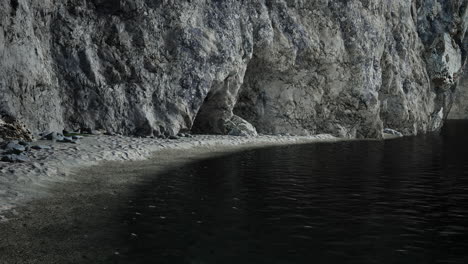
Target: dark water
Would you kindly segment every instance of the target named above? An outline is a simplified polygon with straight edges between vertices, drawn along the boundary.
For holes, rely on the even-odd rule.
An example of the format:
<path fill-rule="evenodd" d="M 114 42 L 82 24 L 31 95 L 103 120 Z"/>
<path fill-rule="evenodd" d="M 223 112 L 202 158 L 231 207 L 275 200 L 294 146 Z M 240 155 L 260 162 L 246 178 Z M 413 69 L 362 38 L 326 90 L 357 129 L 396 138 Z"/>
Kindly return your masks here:
<path fill-rule="evenodd" d="M 440 135 L 431 135 L 380 142 L 371 141 L 280 147 L 247 151 L 193 164 L 158 177 L 140 190 L 125 216 L 130 223 L 127 232 L 138 236 L 128 239 L 128 248 L 123 250 L 121 258 L 129 263 L 461 263 L 468 264 L 468 122 L 451 122 Z"/>

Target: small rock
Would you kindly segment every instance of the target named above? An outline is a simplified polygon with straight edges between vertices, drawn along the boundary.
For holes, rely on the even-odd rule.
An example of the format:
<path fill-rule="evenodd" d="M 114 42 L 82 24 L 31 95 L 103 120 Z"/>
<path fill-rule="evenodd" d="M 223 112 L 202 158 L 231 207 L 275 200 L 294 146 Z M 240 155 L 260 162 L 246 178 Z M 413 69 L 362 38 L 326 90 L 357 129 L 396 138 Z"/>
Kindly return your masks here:
<path fill-rule="evenodd" d="M 20 140 L 18 144 L 24 146 L 28 146 L 31 144 L 29 142 L 21 141 Z"/>
<path fill-rule="evenodd" d="M 96 130 L 91 130 L 90 134 L 93 135 L 101 135 L 101 132 L 100 132 Z"/>
<path fill-rule="evenodd" d="M 5 144 L 19 144 L 19 141 L 17 140 L 12 140 L 10 141 L 6 141 Z"/>
<path fill-rule="evenodd" d="M 14 154 L 9 154 L 11 155 L 6 155 L 1 158 L 2 161 L 6 162 L 17 163 L 21 163 L 28 162 L 31 160 L 26 155 L 22 154 L 18 155 Z"/>
<path fill-rule="evenodd" d="M 20 154 L 25 151 L 26 151 L 26 148 L 23 146 L 19 144 L 14 141 L 13 141 L 9 143 L 3 148 L 6 150 L 7 154 Z"/>
<path fill-rule="evenodd" d="M 31 147 L 32 149 L 39 150 L 51 149 L 51 147 L 46 145 L 35 145 Z"/>
<path fill-rule="evenodd" d="M 228 135 L 235 136 L 243 136 L 247 137 L 254 136 L 258 136 L 258 134 L 254 126 L 245 120 L 238 116 L 234 115 L 235 116 L 232 116 L 230 120 L 226 121 L 224 125 Z"/>
<path fill-rule="evenodd" d="M 83 136 L 74 135 L 73 137 L 72 135 L 72 139 L 75 140 L 83 139 Z"/>
<path fill-rule="evenodd" d="M 185 134 L 184 133 L 180 133 L 176 136 L 181 137 L 185 137 Z"/>
<path fill-rule="evenodd" d="M 81 131 L 83 134 L 91 134 L 91 129 L 89 128 L 82 128 Z"/>
<path fill-rule="evenodd" d="M 76 140 L 71 137 L 64 137 L 63 140 L 58 141 L 58 142 L 65 143 L 70 143 L 77 144 L 78 142 L 78 140 Z"/>
<path fill-rule="evenodd" d="M 48 140 L 52 140 L 59 141 L 63 140 L 64 136 L 61 134 L 56 132 L 52 132 L 43 137 L 43 139 Z"/>
<path fill-rule="evenodd" d="M 102 134 L 99 131 L 88 128 L 85 128 L 81 130 L 83 134 L 98 135 Z"/>
<path fill-rule="evenodd" d="M 104 135 L 111 136 L 115 136 L 116 134 L 115 133 L 110 131 L 106 131 L 104 134 Z"/>
<path fill-rule="evenodd" d="M 404 135 L 400 132 L 393 129 L 387 128 L 385 128 L 383 132 L 386 134 L 395 135 L 393 136 L 403 137 Z"/>
<path fill-rule="evenodd" d="M 64 137 L 63 140 L 64 142 L 69 143 L 73 142 L 74 141 L 72 137 Z"/>
<path fill-rule="evenodd" d="M 172 135 L 168 137 L 170 138 L 168 139 L 173 140 L 177 140 L 180 138 L 177 136 Z"/>

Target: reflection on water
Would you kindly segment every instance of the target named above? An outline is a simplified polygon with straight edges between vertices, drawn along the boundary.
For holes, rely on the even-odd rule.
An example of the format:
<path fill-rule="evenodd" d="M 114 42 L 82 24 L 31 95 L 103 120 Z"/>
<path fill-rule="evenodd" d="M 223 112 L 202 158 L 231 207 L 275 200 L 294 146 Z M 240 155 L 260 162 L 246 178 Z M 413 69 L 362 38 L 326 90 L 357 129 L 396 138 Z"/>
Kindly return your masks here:
<path fill-rule="evenodd" d="M 386 141 L 363 141 L 282 147 L 254 150 L 196 163 L 155 178 L 141 189 L 123 217 L 129 222 L 127 233 L 135 234 L 127 239 L 127 249 L 123 249 L 120 257 L 123 263 L 464 263 L 468 263 L 468 124 L 464 122 L 451 122 L 442 135 L 432 135 Z"/>

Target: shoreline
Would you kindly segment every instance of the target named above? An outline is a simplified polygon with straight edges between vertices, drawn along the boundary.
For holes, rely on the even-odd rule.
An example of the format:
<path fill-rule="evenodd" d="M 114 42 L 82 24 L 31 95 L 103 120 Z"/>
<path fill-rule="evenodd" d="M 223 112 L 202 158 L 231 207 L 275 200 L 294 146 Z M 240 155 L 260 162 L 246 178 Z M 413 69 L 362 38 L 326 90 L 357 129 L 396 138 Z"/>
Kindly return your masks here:
<path fill-rule="evenodd" d="M 178 155 L 174 152 L 187 150 L 204 149 L 197 152 L 193 151 L 192 155 L 200 155 L 210 157 L 217 153 L 226 153 L 240 150 L 271 146 L 331 142 L 348 141 L 353 139 L 337 138 L 327 134 L 322 134 L 311 136 L 276 136 L 264 135 L 253 137 L 220 136 L 214 135 L 195 135 L 189 138 L 182 138 L 175 140 L 165 139 L 138 138 L 122 136 L 108 136 L 102 135 L 86 137 L 81 140 L 79 144 L 57 143 L 50 141 L 38 141 L 33 143 L 51 146 L 51 149 L 41 150 L 32 150 L 28 153 L 32 161 L 25 163 L 12 163 L 0 162 L 0 221 L 7 221 L 6 217 L 2 214 L 36 199 L 48 197 L 50 189 L 53 185 L 70 182 L 79 181 L 79 177 L 74 177 L 78 172 L 87 168 L 100 165 L 106 162 L 144 161 L 166 154 L 170 156 Z"/>

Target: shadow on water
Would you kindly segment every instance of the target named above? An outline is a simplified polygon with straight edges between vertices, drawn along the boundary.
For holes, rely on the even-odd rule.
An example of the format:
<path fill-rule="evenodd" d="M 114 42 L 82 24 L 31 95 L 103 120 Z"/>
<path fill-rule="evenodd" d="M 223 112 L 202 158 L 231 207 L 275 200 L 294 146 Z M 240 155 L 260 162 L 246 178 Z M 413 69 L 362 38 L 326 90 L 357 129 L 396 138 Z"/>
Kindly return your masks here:
<path fill-rule="evenodd" d="M 359 141 L 280 147 L 252 150 L 198 162 L 159 175 L 141 185 L 131 203 L 120 216 L 126 225 L 118 234 L 124 245 L 116 261 L 120 263 L 468 263 L 468 147 L 468 122 L 452 121 L 444 129 L 441 135 L 429 135 L 384 141 Z"/>

